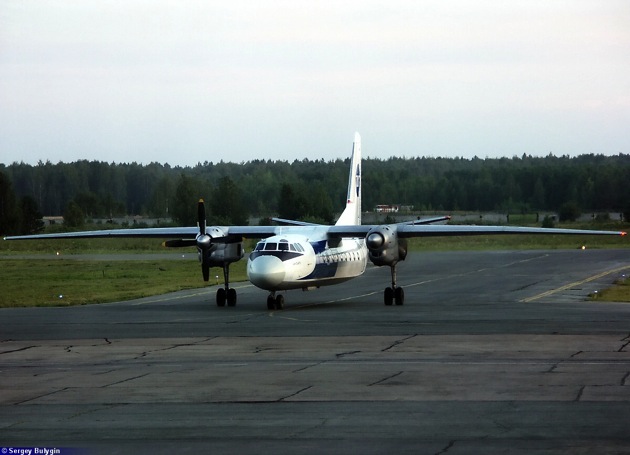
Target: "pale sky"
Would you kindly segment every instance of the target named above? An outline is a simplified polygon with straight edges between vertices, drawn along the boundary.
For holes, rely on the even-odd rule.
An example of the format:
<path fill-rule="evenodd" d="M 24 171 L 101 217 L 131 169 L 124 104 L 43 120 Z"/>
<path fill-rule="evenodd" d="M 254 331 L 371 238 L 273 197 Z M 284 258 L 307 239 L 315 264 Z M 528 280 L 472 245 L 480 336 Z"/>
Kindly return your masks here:
<path fill-rule="evenodd" d="M 531 154 L 535 156 L 630 153 L 630 0 L 365 0 L 327 1 L 35 0 L 1 0 L 0 5 L 0 163 L 87 160 L 194 165 L 199 162 L 346 158 L 350 153 L 355 130 L 361 133 L 364 156 L 386 158 L 392 156 L 495 157 Z"/>

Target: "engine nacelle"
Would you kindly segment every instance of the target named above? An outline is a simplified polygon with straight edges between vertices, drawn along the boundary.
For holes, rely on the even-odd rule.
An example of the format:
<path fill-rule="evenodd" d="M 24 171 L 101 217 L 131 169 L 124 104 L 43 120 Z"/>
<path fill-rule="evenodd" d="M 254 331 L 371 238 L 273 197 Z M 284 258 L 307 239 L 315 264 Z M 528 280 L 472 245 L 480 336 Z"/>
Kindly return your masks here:
<path fill-rule="evenodd" d="M 366 236 L 366 244 L 368 251 L 369 257 L 373 264 L 379 266 L 392 266 L 406 258 L 407 252 L 407 243 L 406 239 L 398 239 L 397 225 L 381 225 L 370 230 Z"/>
<path fill-rule="evenodd" d="M 197 240 L 200 257 L 200 261 L 203 263 L 202 255 L 206 254 L 206 263 L 211 267 L 222 267 L 227 264 L 237 261 L 244 257 L 244 250 L 241 236 L 232 238 L 226 235 L 226 231 L 219 227 L 212 227 L 207 230 L 207 235 L 198 237 Z M 215 240 L 220 238 L 220 242 Z"/>

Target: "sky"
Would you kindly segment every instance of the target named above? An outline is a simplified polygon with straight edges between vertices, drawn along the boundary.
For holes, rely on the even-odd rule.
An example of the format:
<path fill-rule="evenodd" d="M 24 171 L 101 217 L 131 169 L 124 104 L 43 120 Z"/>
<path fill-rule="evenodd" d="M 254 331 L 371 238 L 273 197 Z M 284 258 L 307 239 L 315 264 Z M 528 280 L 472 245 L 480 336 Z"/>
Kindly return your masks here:
<path fill-rule="evenodd" d="M 356 130 L 361 134 L 363 155 L 374 158 L 427 156 L 436 157 L 492 158 L 496 157 L 630 153 L 630 2 L 626 0 L 331 0 L 287 1 L 87 0 L 3 0 L 0 4 L 0 163 L 93 160 L 112 162 L 165 163 L 187 167 L 203 162 L 348 158 Z"/>

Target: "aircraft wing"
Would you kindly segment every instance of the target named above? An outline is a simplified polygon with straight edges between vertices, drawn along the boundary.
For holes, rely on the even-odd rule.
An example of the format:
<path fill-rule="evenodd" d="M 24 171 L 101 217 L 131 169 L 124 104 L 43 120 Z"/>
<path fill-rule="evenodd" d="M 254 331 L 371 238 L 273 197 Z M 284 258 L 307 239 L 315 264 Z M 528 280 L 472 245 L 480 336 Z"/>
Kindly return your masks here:
<path fill-rule="evenodd" d="M 626 235 L 626 232 L 615 231 L 572 229 L 505 226 L 459 225 L 443 225 L 411 224 L 401 223 L 397 224 L 389 225 L 395 228 L 400 238 L 423 237 L 453 236 L 507 234 L 539 234 L 586 235 Z M 332 237 L 359 237 L 366 236 L 370 230 L 380 227 L 376 225 L 361 225 L 357 226 L 331 226 L 328 231 L 328 235 Z"/>
<path fill-rule="evenodd" d="M 176 239 L 180 238 L 187 239 L 194 239 L 199 232 L 199 227 L 167 227 L 163 228 L 148 228 L 126 229 L 99 230 L 27 235 L 17 236 L 8 236 L 3 238 L 6 240 L 26 240 L 49 239 L 78 239 L 101 238 L 147 238 Z M 258 238 L 267 237 L 275 234 L 281 232 L 281 228 L 276 226 L 231 226 L 224 229 L 226 236 L 239 236 L 253 238 Z"/>
<path fill-rule="evenodd" d="M 399 237 L 405 238 L 414 237 L 447 236 L 481 235 L 504 234 L 545 234 L 582 235 L 626 235 L 626 232 L 596 230 L 549 228 L 523 227 L 513 226 L 493 226 L 471 225 L 410 225 L 399 225 L 397 230 Z"/>
<path fill-rule="evenodd" d="M 506 226 L 446 225 L 409 224 L 402 223 L 391 225 L 395 227 L 400 238 L 420 237 L 507 234 L 544 234 L 593 235 L 626 235 L 626 232 L 614 231 L 549 228 Z M 147 228 L 102 230 L 16 236 L 7 236 L 4 240 L 68 239 L 107 238 L 129 238 L 194 239 L 199 232 L 197 227 L 168 227 L 164 228 Z M 224 228 L 225 237 L 236 236 L 251 238 L 262 238 L 283 233 L 287 230 L 295 232 L 296 226 L 230 226 Z M 377 225 L 352 225 L 346 226 L 341 225 L 328 227 L 328 235 L 332 237 L 365 237 L 371 229 L 378 227 Z M 308 228 L 313 227 L 305 224 L 303 227 Z"/>
<path fill-rule="evenodd" d="M 169 227 L 165 228 L 149 228 L 100 230 L 88 231 L 67 232 L 46 234 L 39 234 L 16 236 L 7 236 L 4 240 L 28 240 L 43 239 L 96 238 L 112 238 L 116 237 L 121 238 L 125 237 L 148 238 L 172 238 L 187 237 L 194 238 L 199 231 L 197 227 Z"/>

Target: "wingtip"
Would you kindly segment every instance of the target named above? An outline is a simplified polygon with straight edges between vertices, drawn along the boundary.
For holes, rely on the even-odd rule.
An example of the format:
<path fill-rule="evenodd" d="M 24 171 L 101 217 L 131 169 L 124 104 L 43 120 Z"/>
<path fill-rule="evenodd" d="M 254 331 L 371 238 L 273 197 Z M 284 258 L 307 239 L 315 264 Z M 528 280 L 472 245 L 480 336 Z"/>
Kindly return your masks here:
<path fill-rule="evenodd" d="M 627 232 L 621 232 L 621 234 L 620 232 L 621 236 L 626 236 L 627 234 Z"/>

